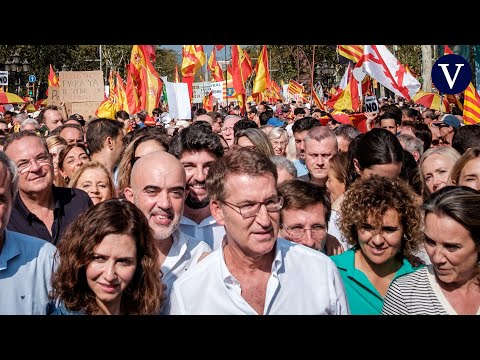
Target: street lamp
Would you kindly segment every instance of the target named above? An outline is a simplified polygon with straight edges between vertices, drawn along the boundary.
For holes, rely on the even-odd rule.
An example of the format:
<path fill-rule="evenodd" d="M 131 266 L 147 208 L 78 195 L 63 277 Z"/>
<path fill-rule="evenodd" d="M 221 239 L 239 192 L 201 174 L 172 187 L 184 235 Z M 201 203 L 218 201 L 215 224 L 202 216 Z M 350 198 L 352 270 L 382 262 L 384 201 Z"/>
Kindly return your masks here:
<path fill-rule="evenodd" d="M 335 68 L 330 62 L 325 59 L 322 62 L 321 66 L 321 70 L 322 78 L 325 79 L 326 86 L 329 90 L 333 82 L 333 78 L 335 73 Z"/>
<path fill-rule="evenodd" d="M 16 88 L 16 94 L 19 95 L 20 93 L 23 75 L 24 73 L 28 72 L 29 68 L 29 64 L 26 59 L 22 60 L 17 51 L 10 60 L 5 63 L 5 70 L 12 74 L 13 84 Z"/>

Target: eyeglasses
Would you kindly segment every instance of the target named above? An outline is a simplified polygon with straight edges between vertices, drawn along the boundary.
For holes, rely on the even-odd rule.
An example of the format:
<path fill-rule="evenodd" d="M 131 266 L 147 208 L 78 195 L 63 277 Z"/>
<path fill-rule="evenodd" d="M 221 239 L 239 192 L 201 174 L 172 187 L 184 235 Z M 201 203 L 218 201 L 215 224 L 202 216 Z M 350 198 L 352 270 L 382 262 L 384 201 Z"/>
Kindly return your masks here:
<path fill-rule="evenodd" d="M 433 123 L 433 125 L 440 128 L 444 127 L 448 127 L 451 126 L 445 123 L 441 122 L 439 123 Z"/>
<path fill-rule="evenodd" d="M 223 127 L 221 128 L 221 132 L 225 132 L 226 133 L 228 129 L 228 132 L 233 132 L 234 128 L 231 126 L 226 126 L 228 127 Z"/>
<path fill-rule="evenodd" d="M 323 238 L 326 232 L 326 226 L 324 225 L 315 225 L 310 228 L 303 228 L 298 226 L 291 228 L 289 228 L 282 223 L 281 225 L 286 231 L 294 241 L 300 240 L 305 234 L 306 231 L 309 230 L 312 238 L 319 239 Z"/>
<path fill-rule="evenodd" d="M 256 202 L 239 206 L 229 202 L 222 200 L 218 200 L 228 206 L 238 213 L 244 218 L 256 217 L 260 210 L 261 205 L 265 205 L 267 212 L 277 212 L 282 209 L 284 201 L 283 196 L 276 196 L 278 197 L 270 198 L 263 202 Z"/>
<path fill-rule="evenodd" d="M 284 141 L 273 141 L 271 142 L 273 146 L 284 146 L 288 143 Z"/>
<path fill-rule="evenodd" d="M 41 154 L 36 157 L 28 161 L 21 161 L 21 162 L 17 164 L 17 168 L 20 174 L 23 174 L 29 171 L 32 165 L 32 161 L 34 161 L 39 167 L 46 165 L 50 166 L 51 162 L 49 154 Z"/>
<path fill-rule="evenodd" d="M 445 138 L 441 137 L 437 139 L 433 139 L 431 142 L 431 143 L 433 146 L 444 145 L 449 145 L 449 143 Z"/>

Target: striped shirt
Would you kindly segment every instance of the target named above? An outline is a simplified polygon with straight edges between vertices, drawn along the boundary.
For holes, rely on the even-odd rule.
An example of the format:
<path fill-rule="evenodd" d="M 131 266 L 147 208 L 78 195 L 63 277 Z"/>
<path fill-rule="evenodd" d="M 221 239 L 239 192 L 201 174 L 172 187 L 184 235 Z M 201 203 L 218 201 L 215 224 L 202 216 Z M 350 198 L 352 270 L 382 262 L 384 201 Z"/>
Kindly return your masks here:
<path fill-rule="evenodd" d="M 450 304 L 443 293 L 438 283 L 432 266 L 428 265 L 416 271 L 397 278 L 392 282 L 385 297 L 383 307 L 381 313 L 383 315 L 457 315 L 457 313 Z M 477 314 L 480 314 L 480 308 Z"/>

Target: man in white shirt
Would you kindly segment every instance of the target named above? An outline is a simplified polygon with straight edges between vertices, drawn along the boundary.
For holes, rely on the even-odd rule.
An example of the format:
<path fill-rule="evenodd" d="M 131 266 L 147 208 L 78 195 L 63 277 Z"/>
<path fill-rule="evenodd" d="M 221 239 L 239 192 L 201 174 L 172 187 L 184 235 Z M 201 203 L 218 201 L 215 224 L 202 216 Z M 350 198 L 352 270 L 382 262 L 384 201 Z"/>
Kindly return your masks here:
<path fill-rule="evenodd" d="M 214 250 L 219 247 L 225 233 L 223 225 L 219 225 L 211 214 L 209 204 L 209 198 L 207 193 L 205 181 L 210 165 L 224 155 L 224 150 L 221 142 L 219 136 L 203 126 L 195 125 L 195 123 L 190 126 L 179 133 L 172 141 L 169 152 L 179 159 L 183 166 L 186 173 L 187 193 L 185 201 L 184 213 L 180 221 L 180 227 L 181 231 L 197 239 L 205 241 Z"/>
<path fill-rule="evenodd" d="M 186 193 L 186 180 L 185 171 L 181 163 L 172 155 L 163 151 L 155 151 L 139 158 L 135 163 L 132 169 L 130 186 L 125 189 L 125 198 L 139 207 L 145 215 L 152 230 L 158 251 L 162 275 L 162 282 L 166 285 L 164 309 L 168 303 L 169 293 L 172 285 L 187 269 L 196 264 L 202 255 L 212 251 L 206 243 L 195 239 L 185 234 L 177 228 L 183 213 Z"/>
<path fill-rule="evenodd" d="M 212 216 L 227 229 L 222 246 L 209 255 L 175 282 L 172 289 L 170 307 L 166 312 L 172 314 L 350 314 L 342 280 L 334 263 L 325 255 L 317 251 L 278 237 L 280 212 L 284 199 L 278 194 L 276 185 L 277 177 L 276 167 L 266 155 L 249 148 L 233 149 L 210 166 L 206 181 Z"/>

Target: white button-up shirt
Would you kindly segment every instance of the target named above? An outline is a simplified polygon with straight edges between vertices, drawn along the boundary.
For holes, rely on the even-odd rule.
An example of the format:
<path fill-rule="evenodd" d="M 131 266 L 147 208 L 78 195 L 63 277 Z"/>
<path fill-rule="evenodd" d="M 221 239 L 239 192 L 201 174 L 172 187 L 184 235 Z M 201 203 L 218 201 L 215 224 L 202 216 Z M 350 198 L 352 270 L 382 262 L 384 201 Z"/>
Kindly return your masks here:
<path fill-rule="evenodd" d="M 201 240 L 205 242 L 214 250 L 218 249 L 222 242 L 223 238 L 225 234 L 225 229 L 223 225 L 219 225 L 216 221 L 212 215 L 206 218 L 198 224 L 194 221 L 182 215 L 179 226 L 181 231 L 190 236 L 196 239 Z"/>
<path fill-rule="evenodd" d="M 275 255 L 267 287 L 265 303 L 263 314 L 346 314 L 350 314 L 344 286 L 336 266 L 328 256 L 302 245 L 280 238 L 276 242 Z M 220 315 L 233 314 L 257 315 L 256 311 L 243 299 L 241 285 L 230 272 L 225 262 L 223 252 L 223 245 L 204 259 L 181 278 L 173 285 L 170 301 L 170 308 L 166 312 L 172 314 L 216 314 Z"/>
<path fill-rule="evenodd" d="M 165 260 L 161 267 L 161 271 L 163 275 L 162 281 L 166 286 L 165 292 L 166 298 L 163 308 L 168 307 L 168 299 L 173 283 L 191 267 L 197 264 L 198 260 L 202 255 L 204 253 L 209 253 L 213 251 L 208 244 L 204 242 L 189 236 L 178 229 L 172 234 L 173 238 L 173 243 Z"/>

